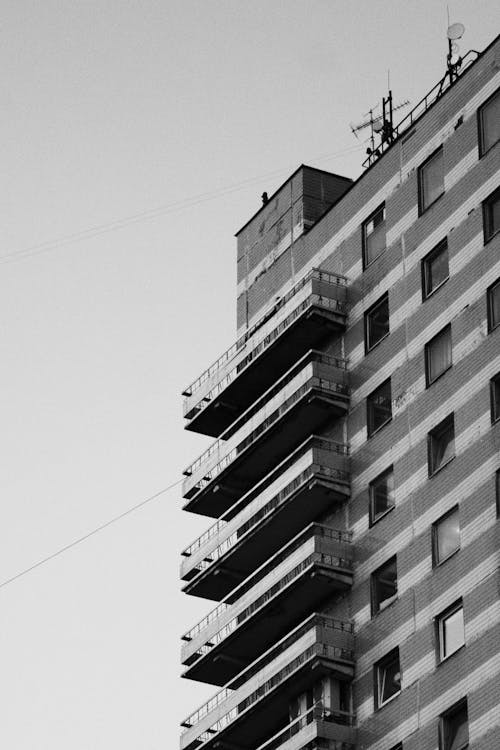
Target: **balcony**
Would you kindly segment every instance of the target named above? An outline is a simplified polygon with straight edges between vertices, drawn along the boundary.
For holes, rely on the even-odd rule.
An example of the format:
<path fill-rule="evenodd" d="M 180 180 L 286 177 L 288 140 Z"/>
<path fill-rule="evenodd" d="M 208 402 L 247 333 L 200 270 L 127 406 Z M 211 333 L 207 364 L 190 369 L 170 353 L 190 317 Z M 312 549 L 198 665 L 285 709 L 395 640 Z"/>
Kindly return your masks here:
<path fill-rule="evenodd" d="M 300 717 L 289 723 L 286 727 L 275 734 L 275 736 L 258 746 L 257 750 L 309 750 L 316 748 L 323 750 L 356 750 L 356 730 L 354 726 L 355 716 L 346 712 L 325 709 L 322 704 L 316 704 Z"/>
<path fill-rule="evenodd" d="M 248 501 L 248 493 L 237 503 L 241 511 L 228 521 L 220 520 L 207 532 L 182 553 L 186 558 L 181 567 L 181 578 L 190 582 L 183 588 L 186 593 L 219 601 L 252 572 L 280 549 L 310 523 L 321 516 L 326 510 L 344 502 L 349 496 L 349 475 L 347 471 L 347 456 L 340 453 L 338 444 L 333 441 L 312 436 L 298 451 L 295 460 L 289 467 L 283 467 L 283 473 L 252 500 Z"/>
<path fill-rule="evenodd" d="M 286 730 L 289 726 L 290 701 L 312 689 L 326 675 L 342 683 L 350 682 L 354 675 L 353 629 L 351 623 L 345 623 L 326 616 L 313 615 L 259 658 L 215 696 L 190 716 L 183 723 L 184 730 L 181 740 L 181 747 L 185 750 L 200 747 L 238 747 L 253 748 L 274 735 L 278 731 Z"/>
<path fill-rule="evenodd" d="M 190 511 L 218 518 L 307 438 L 318 431 L 326 421 L 341 417 L 348 411 L 349 392 L 344 361 L 312 350 L 283 377 L 224 434 L 224 438 L 217 441 L 189 467 L 184 472 L 183 497 L 188 500 L 184 508 Z"/>
<path fill-rule="evenodd" d="M 184 677 L 223 686 L 311 612 L 316 610 L 324 599 L 346 592 L 352 584 L 352 550 L 350 532 L 334 530 L 318 524 L 311 524 L 228 596 L 224 601 L 183 637 L 186 642 L 182 650 L 181 660 L 187 667 Z"/>
<path fill-rule="evenodd" d="M 314 269 L 282 298 L 276 302 L 275 306 L 193 383 L 184 392 L 184 416 L 188 421 L 186 429 L 217 437 L 281 376 L 301 358 L 309 349 L 319 346 L 325 338 L 335 332 L 344 330 L 346 318 L 346 278 L 323 271 Z"/>

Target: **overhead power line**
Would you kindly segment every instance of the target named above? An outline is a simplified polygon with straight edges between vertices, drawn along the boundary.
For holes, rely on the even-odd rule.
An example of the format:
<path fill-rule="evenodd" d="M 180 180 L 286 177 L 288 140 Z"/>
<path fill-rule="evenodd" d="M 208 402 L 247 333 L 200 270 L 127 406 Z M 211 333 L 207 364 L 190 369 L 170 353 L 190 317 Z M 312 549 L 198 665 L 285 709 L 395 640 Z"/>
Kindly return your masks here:
<path fill-rule="evenodd" d="M 181 483 L 182 478 L 145 499 L 128 509 L 97 527 L 91 530 L 91 531 L 67 544 L 53 553 L 39 560 L 35 563 L 6 580 L 0 583 L 0 588 L 4 587 L 29 573 L 64 553 L 74 547 L 80 544 L 117 522 L 158 498 Z"/>
<path fill-rule="evenodd" d="M 34 245 L 7 253 L 0 256 L 0 263 L 12 262 L 52 251 L 61 247 L 87 240 L 104 234 L 123 229 L 129 226 L 159 217 L 176 211 L 183 210 L 208 201 L 216 199 L 241 190 L 265 179 L 275 177 L 289 171 L 290 166 L 252 177 L 237 183 L 215 190 L 187 197 L 178 201 L 153 208 L 115 220 L 97 225 Z M 311 161 L 320 161 L 334 158 L 360 150 L 361 146 L 353 146 L 339 151 L 314 157 Z"/>

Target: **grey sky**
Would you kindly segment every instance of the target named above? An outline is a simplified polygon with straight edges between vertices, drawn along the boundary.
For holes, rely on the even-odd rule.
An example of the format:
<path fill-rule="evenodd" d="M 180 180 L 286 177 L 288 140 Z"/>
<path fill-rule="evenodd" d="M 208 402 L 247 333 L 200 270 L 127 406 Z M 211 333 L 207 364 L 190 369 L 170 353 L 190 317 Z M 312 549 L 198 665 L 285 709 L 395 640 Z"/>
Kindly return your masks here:
<path fill-rule="evenodd" d="M 0 125 L 4 182 L 1 257 L 34 247 L 32 256 L 0 258 L 1 382 L 1 465 L 0 582 L 179 478 L 182 468 L 208 446 L 210 439 L 182 432 L 180 391 L 233 342 L 235 335 L 235 231 L 258 209 L 262 190 L 272 191 L 302 162 L 356 178 L 364 153 L 348 129 L 385 95 L 388 67 L 395 99 L 417 102 L 445 71 L 446 3 L 433 0 L 341 2 L 337 0 L 141 0 L 3 1 L 1 57 L 3 112 Z M 210 524 L 210 520 L 181 514 L 178 487 L 131 516 L 0 591 L 0 746 L 14 750 L 163 750 L 177 746 L 179 721 L 217 689 L 178 680 L 179 635 L 212 608 L 210 604 L 179 595 L 177 577 L 180 551 Z M 500 30 L 498 0 L 450 1 L 451 20 L 467 25 L 460 49 L 483 49 Z M 39 245 L 159 207 L 165 207 L 153 217 L 48 248 Z M 252 182 L 236 190 L 224 190 L 248 180 Z"/>

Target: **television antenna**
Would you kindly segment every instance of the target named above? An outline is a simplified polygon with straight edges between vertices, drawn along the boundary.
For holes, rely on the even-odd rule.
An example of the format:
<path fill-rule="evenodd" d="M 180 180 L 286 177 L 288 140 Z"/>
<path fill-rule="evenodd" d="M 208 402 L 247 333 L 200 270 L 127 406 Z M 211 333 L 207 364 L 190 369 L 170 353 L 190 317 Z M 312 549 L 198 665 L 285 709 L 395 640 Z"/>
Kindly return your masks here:
<path fill-rule="evenodd" d="M 389 88 L 388 95 L 382 99 L 382 113 L 376 114 L 380 109 L 380 105 L 377 105 L 369 110 L 365 115 L 365 120 L 355 125 L 351 123 L 350 127 L 353 134 L 358 138 L 357 133 L 370 126 L 371 132 L 369 139 L 370 145 L 367 149 L 367 153 L 370 158 L 379 156 L 384 145 L 389 145 L 394 141 L 395 135 L 393 120 L 393 113 L 402 108 L 409 105 L 409 99 L 394 105 L 393 104 L 392 92 Z M 380 144 L 376 146 L 375 136 L 380 137 Z"/>

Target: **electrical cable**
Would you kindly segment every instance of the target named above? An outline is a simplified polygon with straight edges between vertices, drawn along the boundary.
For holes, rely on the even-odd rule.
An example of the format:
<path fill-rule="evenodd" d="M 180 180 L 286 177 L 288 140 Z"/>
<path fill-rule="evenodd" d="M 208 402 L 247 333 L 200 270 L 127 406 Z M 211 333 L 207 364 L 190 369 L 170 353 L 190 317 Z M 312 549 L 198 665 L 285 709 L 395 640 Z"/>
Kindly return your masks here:
<path fill-rule="evenodd" d="M 0 583 L 0 589 L 29 573 L 72 548 L 80 544 L 120 520 L 161 496 L 181 483 L 184 480 L 180 479 L 152 495 L 130 508 L 97 527 L 51 554 L 40 560 L 6 580 Z"/>
<path fill-rule="evenodd" d="M 265 173 L 219 189 L 187 197 L 179 201 L 154 208 L 109 222 L 101 224 L 50 240 L 5 254 L 0 256 L 0 264 L 8 263 L 52 251 L 60 247 L 72 244 L 107 233 L 120 230 L 128 226 L 155 218 L 176 211 L 184 209 L 237 192 L 263 179 L 274 177 L 289 171 L 289 167 Z M 360 146 L 352 146 L 340 151 L 313 157 L 313 161 L 326 160 L 360 150 Z"/>

